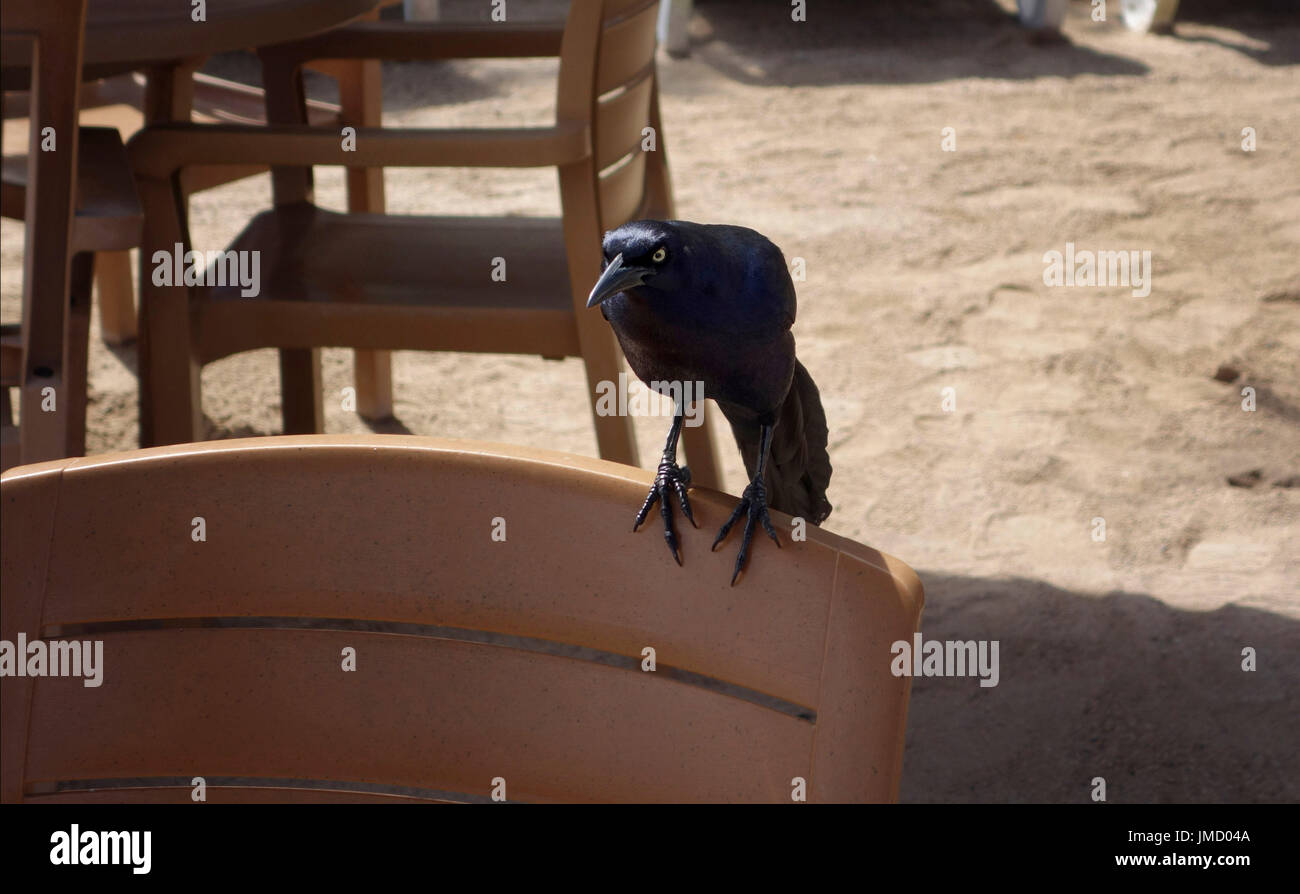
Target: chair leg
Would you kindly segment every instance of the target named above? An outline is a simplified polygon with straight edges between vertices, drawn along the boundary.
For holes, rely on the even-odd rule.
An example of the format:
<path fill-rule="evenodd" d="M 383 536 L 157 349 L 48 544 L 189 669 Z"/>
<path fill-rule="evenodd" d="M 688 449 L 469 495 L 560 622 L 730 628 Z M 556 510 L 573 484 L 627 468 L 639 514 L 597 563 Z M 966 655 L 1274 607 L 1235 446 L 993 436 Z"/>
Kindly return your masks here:
<path fill-rule="evenodd" d="M 377 127 L 382 125 L 382 76 L 380 62 L 373 60 L 336 60 L 326 63 L 326 70 L 337 78 L 342 121 L 347 124 L 359 127 Z M 358 414 L 371 421 L 392 418 L 394 406 L 391 351 L 355 350 L 354 355 L 354 382 L 356 390 Z M 346 174 L 349 212 L 383 213 L 385 209 L 383 168 L 348 168 Z"/>
<path fill-rule="evenodd" d="M 587 291 L 599 276 L 601 260 L 601 235 L 594 170 L 591 159 L 559 167 L 559 174 L 566 256 L 571 284 L 573 307 L 580 351 L 585 364 L 589 399 L 591 403 L 599 453 L 603 459 L 638 466 L 637 450 L 632 420 L 627 416 L 613 415 L 603 416 L 597 410 L 597 402 L 608 382 L 617 383 L 622 370 L 620 350 L 612 330 L 599 313 L 586 307 Z"/>
<path fill-rule="evenodd" d="M 284 434 L 314 434 L 323 432 L 323 401 L 320 366 L 320 350 L 316 348 L 296 348 L 279 350 L 280 361 L 283 428 Z"/>
<path fill-rule="evenodd" d="M 20 391 L 21 425 L 17 434 L 19 462 L 26 464 L 53 460 L 80 454 L 71 451 L 79 442 L 84 445 L 86 339 L 88 331 L 89 288 L 94 256 L 83 253 L 72 258 L 69 264 L 68 291 L 62 301 L 26 302 L 24 333 L 24 367 Z M 79 347 L 81 354 L 80 362 L 75 355 Z"/>
<path fill-rule="evenodd" d="M 354 350 L 354 382 L 357 396 L 356 409 L 359 415 L 370 421 L 389 419 L 394 415 L 391 351 Z"/>
<path fill-rule="evenodd" d="M 666 33 L 661 34 L 661 38 L 669 55 L 678 58 L 684 58 L 690 54 L 689 25 L 693 9 L 693 0 L 669 0 L 662 12 L 661 19 L 666 19 Z"/>
<path fill-rule="evenodd" d="M 19 435 L 21 461 L 29 464 L 64 457 L 66 422 L 70 407 L 65 364 L 65 343 L 70 274 L 72 221 L 75 211 L 78 142 L 77 135 L 81 41 L 80 26 L 41 29 L 39 52 L 33 55 L 28 136 L 28 185 L 24 197 L 25 240 L 22 285 L 21 429 Z M 47 129 L 58 137 L 57 151 L 43 151 L 42 135 Z M 75 23 L 82 14 L 69 6 L 69 15 Z"/>
<path fill-rule="evenodd" d="M 95 254 L 84 252 L 74 256 L 71 263 L 69 304 L 66 322 L 64 354 L 65 381 L 67 388 L 64 456 L 75 457 L 85 455 L 87 405 L 88 401 L 88 352 L 91 300 L 95 267 Z"/>
<path fill-rule="evenodd" d="M 20 462 L 26 464 L 64 458 L 66 422 L 70 402 L 63 368 L 62 341 L 67 299 L 59 308 L 49 307 L 43 312 L 32 312 L 26 307 L 24 365 L 20 396 L 21 425 L 18 432 Z M 58 339 L 52 337 L 51 330 L 58 330 Z"/>
<path fill-rule="evenodd" d="M 170 252 L 176 243 L 186 243 L 179 215 L 185 201 L 171 182 L 138 178 L 137 183 L 146 222 L 139 257 L 139 325 L 137 349 L 137 371 L 140 388 L 140 442 L 142 447 L 197 441 L 204 438 L 201 398 L 200 364 L 192 340 L 189 291 L 184 285 L 158 286 L 153 283 L 153 257 L 155 248 Z"/>
<path fill-rule="evenodd" d="M 102 338 L 105 343 L 116 346 L 134 340 L 137 334 L 137 320 L 130 266 L 130 255 L 128 251 L 98 252 L 95 264 L 95 282 L 98 288 Z"/>
<path fill-rule="evenodd" d="M 21 463 L 19 433 L 14 424 L 13 413 L 10 395 L 10 385 L 0 385 L 0 472 L 5 471 Z"/>
<path fill-rule="evenodd" d="M 323 432 L 323 396 L 321 386 L 320 353 L 319 348 L 283 348 L 279 350 L 283 430 L 284 434 L 313 434 Z M 290 61 L 264 56 L 262 60 L 268 123 L 303 125 L 307 121 L 305 88 L 301 68 Z M 312 200 L 314 190 L 312 168 L 308 166 L 272 166 L 273 201 L 278 206 Z"/>
<path fill-rule="evenodd" d="M 20 403 L 22 416 L 19 434 L 21 462 L 25 464 L 62 458 L 65 442 L 65 428 L 63 424 L 66 402 L 66 389 L 60 376 L 54 374 L 49 376 L 30 376 L 21 389 Z"/>
<path fill-rule="evenodd" d="M 205 439 L 201 404 L 201 368 L 191 346 L 188 295 L 183 287 L 150 287 L 141 288 L 141 320 L 137 354 L 141 387 L 141 447 L 193 442 Z"/>
<path fill-rule="evenodd" d="M 721 472 L 714 443 L 713 432 L 715 428 L 713 414 L 706 401 L 696 405 L 696 409 L 701 415 L 701 423 L 697 428 L 686 424 L 682 430 L 682 440 L 686 454 L 686 462 L 691 470 L 692 484 L 717 490 L 722 490 Z"/>
<path fill-rule="evenodd" d="M 27 464 L 66 458 L 70 415 L 76 412 L 79 403 L 74 396 L 75 384 L 69 382 L 67 343 L 70 328 L 76 328 L 68 318 L 69 302 L 65 295 L 63 302 L 51 301 L 41 303 L 51 305 L 40 309 L 26 308 L 24 366 L 20 397 L 21 423 L 18 434 L 20 463 Z"/>
<path fill-rule="evenodd" d="M 639 464 L 632 419 L 625 415 L 600 415 L 595 408 L 599 395 L 598 389 L 602 382 L 618 382 L 621 369 L 619 348 L 613 336 L 611 332 L 603 341 L 597 334 L 581 340 L 599 452 L 602 459 L 634 466 Z"/>

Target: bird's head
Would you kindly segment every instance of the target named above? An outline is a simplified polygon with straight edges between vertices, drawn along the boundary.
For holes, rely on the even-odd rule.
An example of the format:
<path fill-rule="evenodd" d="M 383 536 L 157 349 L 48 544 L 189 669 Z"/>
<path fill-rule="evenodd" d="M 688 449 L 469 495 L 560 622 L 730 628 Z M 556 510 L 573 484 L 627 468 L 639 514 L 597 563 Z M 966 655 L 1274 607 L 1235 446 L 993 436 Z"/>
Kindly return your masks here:
<path fill-rule="evenodd" d="M 692 249 L 689 240 L 683 239 L 679 221 L 640 220 L 628 223 L 605 234 L 603 242 L 603 272 L 590 293 L 587 308 L 594 307 L 613 295 L 630 290 L 670 293 L 682 287 L 690 268 L 688 255 Z"/>
<path fill-rule="evenodd" d="M 630 316 L 649 317 L 684 328 L 704 328 L 732 334 L 761 333 L 789 328 L 794 321 L 796 301 L 793 284 L 780 249 L 760 233 L 744 227 L 697 223 L 679 220 L 637 220 L 606 233 L 603 242 L 603 271 L 590 293 L 587 308 L 601 305 L 602 314 L 616 326 Z"/>

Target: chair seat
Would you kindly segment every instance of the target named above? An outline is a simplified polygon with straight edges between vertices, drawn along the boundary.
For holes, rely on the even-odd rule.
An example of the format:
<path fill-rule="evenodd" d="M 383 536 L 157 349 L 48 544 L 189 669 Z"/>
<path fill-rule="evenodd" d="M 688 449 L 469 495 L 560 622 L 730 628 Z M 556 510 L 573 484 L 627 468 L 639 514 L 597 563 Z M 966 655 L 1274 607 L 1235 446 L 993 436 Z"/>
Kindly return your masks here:
<path fill-rule="evenodd" d="M 73 227 L 72 252 L 126 250 L 140 245 L 143 225 L 143 211 L 136 192 L 130 165 L 119 133 L 116 129 L 101 127 L 80 127 L 79 132 L 77 187 L 77 204 Z M 12 219 L 24 220 L 27 173 L 27 156 L 21 155 L 3 158 L 2 214 Z"/>
<path fill-rule="evenodd" d="M 194 291 L 202 362 L 259 347 L 346 347 L 383 350 L 416 349 L 576 356 L 579 350 L 561 220 L 546 218 L 455 218 L 336 213 L 298 202 L 258 214 L 227 251 L 260 252 L 258 293 L 247 297 L 241 284 L 216 282 L 220 262 L 208 264 L 208 284 Z M 243 256 L 244 271 L 251 270 L 251 256 Z"/>

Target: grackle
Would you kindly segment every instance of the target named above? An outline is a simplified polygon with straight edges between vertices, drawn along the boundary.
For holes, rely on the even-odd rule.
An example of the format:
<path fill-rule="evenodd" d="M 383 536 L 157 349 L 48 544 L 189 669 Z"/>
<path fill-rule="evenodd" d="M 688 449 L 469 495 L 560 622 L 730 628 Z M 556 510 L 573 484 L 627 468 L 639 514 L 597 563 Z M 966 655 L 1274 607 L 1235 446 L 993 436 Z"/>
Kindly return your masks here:
<path fill-rule="evenodd" d="M 747 519 L 731 582 L 734 586 L 745 567 L 756 522 L 781 546 L 768 514 L 768 506 L 819 525 L 832 511 L 825 494 L 831 475 L 826 418 L 815 382 L 797 359 L 791 327 L 797 314 L 794 287 L 781 251 L 761 233 L 743 227 L 641 219 L 608 232 L 603 239 L 604 270 L 590 293 L 588 308 L 598 305 L 613 329 L 632 369 L 648 385 L 663 391 L 668 383 L 703 382 L 703 395 L 715 400 L 730 424 L 751 481 L 712 544 L 715 550 L 743 514 Z M 677 444 L 684 418 L 681 385 L 674 388 L 675 414 L 654 483 L 637 516 L 633 530 L 640 526 L 656 502 L 660 502 L 667 545 L 680 566 L 681 562 L 670 502 L 675 497 L 685 517 L 696 526 L 687 494 L 691 474 L 676 463 Z"/>

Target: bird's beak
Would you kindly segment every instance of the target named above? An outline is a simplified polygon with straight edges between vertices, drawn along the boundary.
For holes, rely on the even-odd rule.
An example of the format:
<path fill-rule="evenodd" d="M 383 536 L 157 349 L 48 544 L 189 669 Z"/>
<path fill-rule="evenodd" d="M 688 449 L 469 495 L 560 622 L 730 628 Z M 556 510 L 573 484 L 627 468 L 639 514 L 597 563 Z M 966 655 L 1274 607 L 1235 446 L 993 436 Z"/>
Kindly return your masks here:
<path fill-rule="evenodd" d="M 595 284 L 590 294 L 586 307 L 590 308 L 596 306 L 609 297 L 635 285 L 640 285 L 651 271 L 644 268 L 623 265 L 623 257 L 621 253 L 611 260 Z"/>

